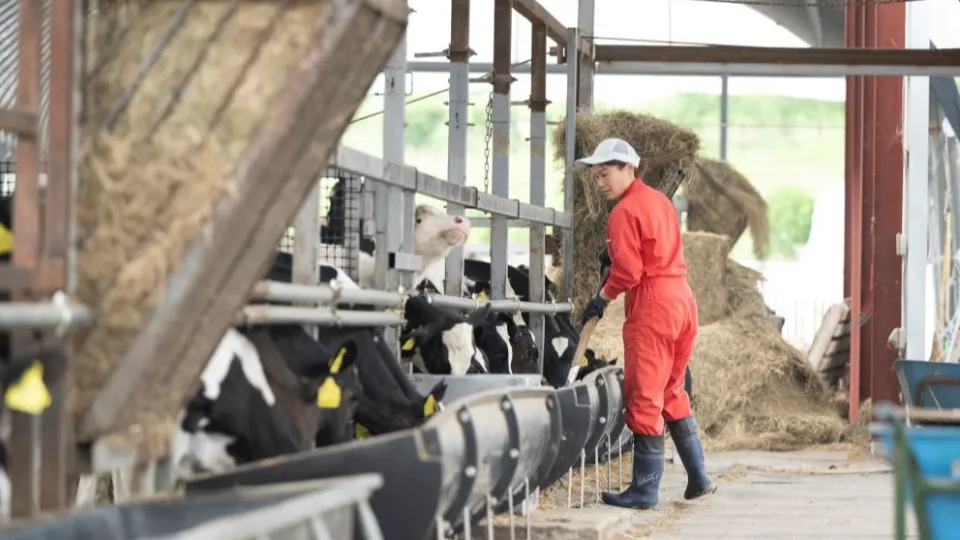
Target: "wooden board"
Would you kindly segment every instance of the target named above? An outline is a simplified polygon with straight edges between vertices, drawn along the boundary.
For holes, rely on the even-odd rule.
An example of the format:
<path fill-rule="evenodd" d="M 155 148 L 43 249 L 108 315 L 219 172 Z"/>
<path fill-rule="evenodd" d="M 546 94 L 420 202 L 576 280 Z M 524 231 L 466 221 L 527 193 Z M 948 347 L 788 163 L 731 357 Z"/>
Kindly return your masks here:
<path fill-rule="evenodd" d="M 849 350 L 849 323 L 850 309 L 848 301 L 831 306 L 824 315 L 821 325 L 817 331 L 808 352 L 808 360 L 811 366 L 818 371 L 823 371 L 826 359 L 831 355 L 844 350 Z M 841 344 L 834 344 L 835 339 L 842 338 L 845 332 L 847 334 L 846 349 Z"/>

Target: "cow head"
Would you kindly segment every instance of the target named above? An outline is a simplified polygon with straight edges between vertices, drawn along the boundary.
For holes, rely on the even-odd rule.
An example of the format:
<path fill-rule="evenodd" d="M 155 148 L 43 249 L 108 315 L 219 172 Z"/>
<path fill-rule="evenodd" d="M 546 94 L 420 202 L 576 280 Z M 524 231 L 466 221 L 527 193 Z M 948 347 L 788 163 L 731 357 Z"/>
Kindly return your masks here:
<path fill-rule="evenodd" d="M 427 205 L 419 205 L 415 210 L 414 252 L 421 257 L 424 269 L 430 264 L 446 257 L 453 248 L 464 245 L 469 237 L 471 226 L 470 221 L 466 218 L 447 214 L 434 207 Z"/>
<path fill-rule="evenodd" d="M 602 357 L 598 357 L 593 349 L 588 348 L 580 362 L 575 363 L 572 367 L 568 378 L 568 382 L 581 381 L 589 374 L 600 369 L 616 365 L 618 361 L 618 357 L 608 361 Z"/>
<path fill-rule="evenodd" d="M 337 352 L 327 360 L 327 374 L 319 379 L 309 393 L 310 401 L 321 410 L 315 442 L 318 447 L 336 444 L 352 440 L 354 433 L 353 419 L 356 413 L 359 398 L 363 390 L 355 363 L 358 351 L 354 344 L 347 342 Z"/>
<path fill-rule="evenodd" d="M 405 310 L 406 325 L 401 337 L 401 352 L 404 357 L 413 357 L 416 365 L 418 355 L 422 364 L 417 367 L 427 373 L 463 375 L 471 370 L 485 372 L 489 370 L 485 356 L 474 341 L 474 327 L 483 323 L 490 309 L 489 304 L 465 318 L 459 315 L 434 307 L 426 297 L 414 296 L 407 300 Z"/>

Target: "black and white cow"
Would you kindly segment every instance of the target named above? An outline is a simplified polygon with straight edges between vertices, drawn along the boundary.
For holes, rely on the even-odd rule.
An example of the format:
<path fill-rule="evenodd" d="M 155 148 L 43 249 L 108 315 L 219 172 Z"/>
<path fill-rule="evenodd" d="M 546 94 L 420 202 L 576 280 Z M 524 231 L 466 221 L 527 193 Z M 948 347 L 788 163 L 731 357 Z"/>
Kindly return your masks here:
<path fill-rule="evenodd" d="M 23 352 L 16 358 L 0 357 L 0 395 L 3 399 L 0 403 L 0 425 L 2 429 L 0 436 L 0 523 L 10 519 L 10 508 L 12 492 L 9 474 L 9 465 L 6 443 L 11 437 L 24 436 L 24 434 L 11 433 L 12 420 L 9 416 L 11 410 L 27 414 L 39 415 L 49 406 L 52 398 L 44 380 L 57 379 L 66 365 L 66 358 L 57 350 L 58 346 L 51 348 L 46 344 L 41 344 L 33 350 Z"/>
<path fill-rule="evenodd" d="M 414 276 L 414 283 L 418 283 L 440 268 L 440 279 L 431 278 L 434 283 L 442 283 L 442 262 L 453 249 L 466 243 L 471 229 L 470 221 L 466 217 L 452 216 L 430 205 L 417 205 L 415 213 L 413 252 L 421 258 L 422 271 Z M 359 286 L 366 288 L 374 287 L 374 258 L 372 249 L 369 253 L 361 250 L 359 258 Z M 322 244 L 319 251 L 319 263 L 333 265 L 338 260 L 345 260 L 346 254 L 342 244 Z M 333 229 L 337 224 L 328 222 L 321 234 L 326 234 L 328 238 L 342 238 L 342 233 Z M 360 247 L 369 249 L 376 246 L 369 240 Z"/>
<path fill-rule="evenodd" d="M 312 356 L 330 355 L 343 349 L 358 369 L 362 390 L 359 408 L 356 415 L 367 431 L 375 435 L 414 426 L 441 407 L 446 385 L 441 382 L 425 396 L 418 394 L 399 367 L 399 361 L 384 343 L 381 329 L 364 327 L 351 329 L 319 328 L 318 340 L 306 339 L 301 333 L 299 354 L 306 354 L 308 350 L 313 349 Z M 273 264 L 267 273 L 267 279 L 289 283 L 292 276 L 292 255 L 278 251 Z M 328 283 L 335 279 L 345 288 L 358 288 L 340 268 L 329 265 L 320 265 L 320 281 Z M 280 332 L 285 327 L 272 327 L 273 332 Z M 366 306 L 348 306 L 352 309 L 362 309 Z M 384 422 L 377 418 L 388 418 Z"/>
<path fill-rule="evenodd" d="M 406 302 L 404 311 L 406 322 L 401 337 L 401 355 L 412 362 L 417 371 L 424 373 L 462 375 L 473 373 L 490 373 L 490 364 L 484 350 L 479 347 L 475 337 L 476 329 L 484 326 L 489 310 L 489 306 L 466 317 L 433 306 L 426 296 L 412 296 Z M 420 291 L 431 291 L 432 287 L 429 282 L 421 282 Z"/>
<path fill-rule="evenodd" d="M 333 444 L 350 440 L 353 434 L 352 420 L 357 408 L 357 401 L 362 390 L 354 358 L 303 349 L 303 343 L 314 340 L 298 324 L 240 330 L 228 329 L 201 374 L 200 389 L 181 412 L 174 444 L 173 461 L 181 477 L 203 472 L 221 472 L 240 464 L 310 449 L 321 439 Z"/>

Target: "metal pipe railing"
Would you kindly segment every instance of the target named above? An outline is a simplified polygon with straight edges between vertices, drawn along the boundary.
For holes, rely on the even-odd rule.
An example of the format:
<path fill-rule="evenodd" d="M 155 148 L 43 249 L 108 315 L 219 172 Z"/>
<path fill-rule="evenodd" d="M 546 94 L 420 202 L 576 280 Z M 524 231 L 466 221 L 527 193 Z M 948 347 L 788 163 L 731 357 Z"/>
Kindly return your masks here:
<path fill-rule="evenodd" d="M 492 312 L 519 312 L 549 314 L 553 315 L 560 313 L 572 311 L 573 306 L 569 303 L 538 303 L 521 301 L 517 299 L 489 300 L 482 300 L 449 296 L 436 294 L 426 294 L 430 303 L 438 307 L 469 311 L 477 311 L 489 304 Z"/>
<path fill-rule="evenodd" d="M 91 313 L 85 306 L 53 303 L 11 302 L 7 303 L 0 303 L 0 329 L 8 330 L 15 329 L 44 329 L 69 328 L 77 326 L 84 326 L 90 323 L 92 319 Z"/>
<path fill-rule="evenodd" d="M 329 307 L 296 307 L 265 305 L 248 305 L 243 308 L 233 321 L 236 326 L 253 325 L 308 324 L 351 327 L 364 326 L 395 326 L 402 324 L 402 313 L 394 311 L 371 312 L 367 311 L 339 310 Z"/>
<path fill-rule="evenodd" d="M 308 302 L 322 304 L 363 304 L 381 307 L 401 307 L 406 300 L 407 295 L 392 292 L 366 289 L 345 289 L 328 285 L 309 285 L 293 284 L 271 281 L 260 281 L 252 288 L 250 298 L 254 300 L 261 300 L 287 302 Z"/>

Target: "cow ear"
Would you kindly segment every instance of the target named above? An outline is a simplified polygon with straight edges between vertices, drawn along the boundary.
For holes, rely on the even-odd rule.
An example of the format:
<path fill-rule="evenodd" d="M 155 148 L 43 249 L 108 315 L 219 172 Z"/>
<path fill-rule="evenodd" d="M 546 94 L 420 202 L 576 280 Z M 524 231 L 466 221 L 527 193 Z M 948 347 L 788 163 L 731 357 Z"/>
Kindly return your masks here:
<path fill-rule="evenodd" d="M 343 345 L 336 353 L 328 359 L 328 367 L 330 375 L 335 375 L 346 369 L 348 367 L 353 364 L 354 355 L 350 355 L 347 346 Z"/>
<path fill-rule="evenodd" d="M 492 307 L 491 303 L 487 302 L 482 308 L 476 311 L 469 316 L 465 322 L 474 326 L 482 324 L 487 318 L 489 314 Z"/>
<path fill-rule="evenodd" d="M 614 358 L 608 362 L 608 365 L 612 366 L 616 365 L 619 359 L 620 358 Z"/>

